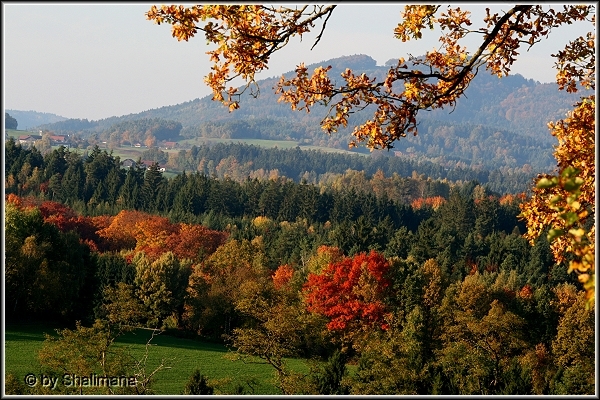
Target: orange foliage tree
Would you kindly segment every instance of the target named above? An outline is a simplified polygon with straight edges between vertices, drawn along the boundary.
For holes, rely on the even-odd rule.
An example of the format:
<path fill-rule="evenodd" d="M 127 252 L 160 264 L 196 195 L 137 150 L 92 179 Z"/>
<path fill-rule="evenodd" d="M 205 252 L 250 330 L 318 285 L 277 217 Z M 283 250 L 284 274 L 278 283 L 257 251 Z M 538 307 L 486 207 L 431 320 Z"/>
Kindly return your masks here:
<path fill-rule="evenodd" d="M 416 210 L 423 208 L 427 206 L 433 208 L 431 209 L 437 210 L 440 206 L 446 202 L 446 199 L 441 196 L 433 196 L 435 197 L 421 198 L 417 198 L 411 202 L 411 207 Z"/>
<path fill-rule="evenodd" d="M 209 229 L 201 225 L 180 223 L 182 224 L 177 224 L 177 228 L 165 241 L 166 247 L 176 255 L 180 259 L 184 258 L 201 261 L 202 258 L 215 252 L 218 247 L 225 243 L 229 235 L 228 233 Z"/>
<path fill-rule="evenodd" d="M 187 258 L 197 262 L 203 257 L 211 254 L 228 239 L 228 233 L 208 229 L 200 225 L 180 223 L 172 224 L 167 218 L 131 210 L 123 210 L 113 218 L 108 226 L 98 231 L 98 235 L 105 240 L 107 250 L 117 251 L 123 249 L 128 249 L 146 253 L 151 260 L 155 260 L 165 253 L 170 251 L 179 259 Z"/>
<path fill-rule="evenodd" d="M 122 249 L 134 249 L 136 246 L 136 239 L 135 235 L 137 230 L 136 224 L 148 218 L 150 216 L 145 213 L 133 210 L 121 210 L 112 220 L 109 226 L 97 232 L 105 240 L 109 250 L 118 251 Z"/>
<path fill-rule="evenodd" d="M 135 250 L 138 252 L 143 251 L 150 259 L 154 260 L 161 254 L 167 251 L 166 243 L 168 238 L 177 231 L 176 227 L 167 218 L 154 215 L 149 215 L 142 220 L 136 222 L 135 226 L 134 235 L 136 242 Z"/>
<path fill-rule="evenodd" d="M 292 278 L 294 273 L 294 269 L 289 265 L 285 264 L 278 267 L 278 269 L 273 273 L 272 278 L 274 287 L 278 290 L 283 288 L 287 286 L 290 282 Z"/>

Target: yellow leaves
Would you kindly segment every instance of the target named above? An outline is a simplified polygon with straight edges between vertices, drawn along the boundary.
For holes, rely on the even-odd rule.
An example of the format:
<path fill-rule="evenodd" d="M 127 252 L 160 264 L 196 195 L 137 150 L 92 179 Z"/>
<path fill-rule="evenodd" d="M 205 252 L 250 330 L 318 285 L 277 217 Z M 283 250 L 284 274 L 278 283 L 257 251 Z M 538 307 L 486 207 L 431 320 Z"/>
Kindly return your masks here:
<path fill-rule="evenodd" d="M 595 296 L 595 223 L 587 230 L 589 217 L 595 214 L 595 95 L 579 102 L 565 120 L 549 124 L 552 134 L 557 137 L 559 144 L 556 148 L 555 153 L 559 169 L 559 175 L 540 177 L 531 200 L 521 206 L 522 211 L 521 218 L 526 221 L 528 229 L 526 236 L 531 240 L 535 239 L 546 227 L 550 227 L 548 236 L 555 260 L 559 262 L 564 261 L 567 254 L 572 256 L 567 271 L 579 273 L 579 281 L 584 284 L 588 300 L 588 306 Z"/>
<path fill-rule="evenodd" d="M 307 69 L 302 62 L 296 69 L 296 77 L 287 81 L 283 75 L 277 85 L 276 93 L 281 95 L 278 101 L 284 101 L 291 104 L 292 109 L 297 110 L 305 109 L 310 113 L 310 107 L 318 103 L 326 104 L 327 99 L 331 97 L 333 90 L 333 85 L 328 76 L 328 72 L 331 68 L 331 65 L 325 68 L 319 67 L 314 70 L 312 75 L 308 77 Z"/>
<path fill-rule="evenodd" d="M 229 105 L 229 112 L 231 112 L 239 108 L 239 102 L 235 101 L 236 102 L 231 102 Z"/>
<path fill-rule="evenodd" d="M 252 225 L 259 229 L 263 229 L 266 228 L 272 224 L 272 220 L 265 216 L 258 216 L 252 221 Z"/>
<path fill-rule="evenodd" d="M 566 88 L 567 92 L 573 93 L 578 91 L 581 86 L 587 89 L 595 89 L 595 34 L 592 32 L 588 32 L 585 38 L 581 37 L 577 38 L 566 45 L 564 49 L 556 54 L 551 55 L 558 60 L 555 65 L 558 71 L 556 77 L 556 81 L 559 85 L 559 89 L 563 90 Z"/>
<path fill-rule="evenodd" d="M 419 94 L 419 91 L 416 86 L 412 83 L 409 82 L 404 84 L 405 88 L 404 95 L 408 100 L 418 99 L 417 98 Z"/>
<path fill-rule="evenodd" d="M 412 38 L 419 39 L 423 36 L 421 32 L 426 26 L 433 31 L 436 20 L 434 15 L 440 6 L 424 5 L 407 5 L 404 12 L 401 15 L 403 20 L 394 30 L 395 37 L 405 42 Z"/>

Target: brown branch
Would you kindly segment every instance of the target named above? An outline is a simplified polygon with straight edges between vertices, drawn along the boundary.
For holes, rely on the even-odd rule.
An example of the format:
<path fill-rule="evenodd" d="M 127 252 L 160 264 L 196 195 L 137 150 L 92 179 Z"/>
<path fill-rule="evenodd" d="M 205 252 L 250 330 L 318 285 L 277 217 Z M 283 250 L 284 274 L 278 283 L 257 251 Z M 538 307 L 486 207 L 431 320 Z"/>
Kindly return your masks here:
<path fill-rule="evenodd" d="M 334 5 L 330 7 L 327 15 L 325 21 L 324 21 L 322 26 L 321 31 L 317 37 L 312 47 L 311 46 L 311 50 L 320 42 L 322 35 L 326 27 L 326 25 L 332 13 L 336 6 Z"/>

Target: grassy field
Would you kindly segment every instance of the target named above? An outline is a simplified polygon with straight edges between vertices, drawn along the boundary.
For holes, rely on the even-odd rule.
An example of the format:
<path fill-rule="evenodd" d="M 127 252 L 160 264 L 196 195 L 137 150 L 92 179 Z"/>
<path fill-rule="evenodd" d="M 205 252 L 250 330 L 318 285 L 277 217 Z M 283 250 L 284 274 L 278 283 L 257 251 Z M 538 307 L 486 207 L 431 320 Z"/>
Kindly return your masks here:
<path fill-rule="evenodd" d="M 197 145 L 216 143 L 223 143 L 227 144 L 232 143 L 241 143 L 263 147 L 268 148 L 293 148 L 298 146 L 298 142 L 294 141 L 278 140 L 256 139 L 234 139 L 212 138 L 205 138 L 201 137 L 199 138 L 187 139 L 179 141 L 180 145 Z"/>
<path fill-rule="evenodd" d="M 231 361 L 225 357 L 229 350 L 224 346 L 217 344 L 172 337 L 164 334 L 153 337 L 148 359 L 147 371 L 152 370 L 164 358 L 172 368 L 158 373 L 153 388 L 157 394 L 168 395 L 182 394 L 183 388 L 196 368 L 209 379 L 209 383 L 215 387 L 215 394 L 233 394 L 235 387 L 241 385 L 247 394 L 281 394 L 274 385 L 274 368 L 263 364 L 246 364 L 239 361 Z M 5 373 L 12 373 L 19 379 L 23 379 L 29 372 L 38 376 L 43 372 L 36 355 L 43 344 L 44 333 L 55 334 L 55 330 L 51 326 L 35 324 L 33 325 L 6 326 L 5 335 Z M 144 329 L 120 337 L 116 345 L 128 347 L 133 355 L 141 358 L 145 351 L 145 346 L 152 332 Z M 308 372 L 308 367 L 303 360 L 290 359 L 287 364 L 294 370 Z"/>
<path fill-rule="evenodd" d="M 17 138 L 23 135 L 28 135 L 35 134 L 35 133 L 28 131 L 21 130 L 5 129 L 6 134 L 10 137 Z"/>
<path fill-rule="evenodd" d="M 169 150 L 162 150 L 168 153 L 176 153 L 188 146 L 216 143 L 242 143 L 268 148 L 288 149 L 298 147 L 299 143 L 295 141 L 258 139 L 233 139 L 211 138 L 195 138 L 191 139 L 186 139 L 178 141 L 180 148 Z M 129 158 L 137 160 L 147 148 L 143 147 L 139 148 L 131 147 L 120 147 L 113 150 L 113 156 L 119 156 L 122 160 Z M 342 149 L 308 145 L 304 145 L 299 147 L 304 150 L 315 150 L 332 153 L 353 154 L 367 155 Z M 32 132 L 17 130 L 13 130 L 7 129 L 6 131 L 9 137 L 13 137 L 17 138 L 22 135 L 32 134 Z M 101 149 L 110 151 L 107 147 L 101 146 Z M 56 148 L 59 146 L 52 146 Z"/>
<path fill-rule="evenodd" d="M 266 148 L 273 148 L 286 149 L 298 147 L 299 143 L 295 141 L 276 140 L 256 139 L 232 139 L 210 138 L 198 138 L 196 139 L 188 139 L 180 141 L 181 144 L 186 143 L 190 145 L 199 145 L 205 143 L 245 143 L 245 144 L 258 146 Z M 307 145 L 302 145 L 299 149 L 306 150 L 315 150 L 332 153 L 353 154 L 359 154 L 361 153 L 352 152 L 348 150 L 326 147 Z"/>

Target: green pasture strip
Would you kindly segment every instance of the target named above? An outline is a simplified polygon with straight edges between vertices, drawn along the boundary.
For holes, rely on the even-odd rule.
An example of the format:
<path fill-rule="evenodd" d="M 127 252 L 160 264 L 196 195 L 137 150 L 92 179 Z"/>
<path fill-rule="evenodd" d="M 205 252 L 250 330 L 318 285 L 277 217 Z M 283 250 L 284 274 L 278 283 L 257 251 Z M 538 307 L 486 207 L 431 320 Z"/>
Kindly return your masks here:
<path fill-rule="evenodd" d="M 273 148 L 275 147 L 285 149 L 294 148 L 298 146 L 303 150 L 314 150 L 332 153 L 350 154 L 357 155 L 368 156 L 369 154 L 353 152 L 348 150 L 326 147 L 311 145 L 302 145 L 300 146 L 298 142 L 294 141 L 260 139 L 234 139 L 212 138 L 203 138 L 199 138 L 180 140 L 179 143 L 182 144 L 186 143 L 190 145 L 198 145 L 206 143 L 244 143 L 250 145 L 254 145 L 266 148 Z"/>
<path fill-rule="evenodd" d="M 121 147 L 115 148 L 112 152 L 113 156 L 119 156 L 121 161 L 130 158 L 135 161 L 142 156 L 143 151 L 148 149 L 144 148 L 138 148 Z M 109 152 L 110 152 L 110 149 L 105 149 Z"/>
<path fill-rule="evenodd" d="M 179 141 L 180 144 L 199 145 L 206 143 L 241 143 L 263 147 L 268 148 L 272 148 L 276 147 L 281 148 L 295 148 L 299 143 L 295 141 L 281 140 L 257 139 L 242 139 L 214 138 L 209 138 L 199 137 L 201 138 L 187 139 Z"/>
<path fill-rule="evenodd" d="M 215 387 L 215 394 L 233 394 L 236 387 L 241 386 L 246 394 L 266 395 L 280 393 L 274 384 L 274 370 L 271 366 L 261 363 L 247 363 L 229 360 L 225 356 L 229 351 L 224 345 L 174 337 L 163 334 L 154 335 L 149 348 L 146 368 L 147 374 L 158 366 L 163 359 L 169 368 L 156 373 L 152 387 L 156 394 L 169 395 L 181 394 L 190 376 L 197 369 L 208 378 L 210 384 Z M 5 327 L 5 374 L 12 373 L 21 380 L 29 373 L 40 375 L 42 370 L 36 355 L 44 342 L 44 333 L 56 334 L 55 330 L 47 325 L 14 325 Z M 117 347 L 128 347 L 132 355 L 138 359 L 142 358 L 146 350 L 146 345 L 153 331 L 140 329 L 122 336 L 116 342 Z M 289 359 L 288 364 L 291 369 L 300 372 L 308 372 L 308 365 L 302 359 Z"/>
<path fill-rule="evenodd" d="M 23 135 L 27 135 L 38 134 L 30 131 L 21 130 L 5 129 L 6 134 L 10 137 L 12 137 L 16 139 L 21 136 Z"/>
<path fill-rule="evenodd" d="M 315 150 L 324 152 L 329 153 L 334 153 L 347 154 L 365 156 L 369 156 L 370 154 L 354 152 L 347 150 L 327 147 L 308 145 L 304 145 L 300 147 L 303 150 Z"/>

